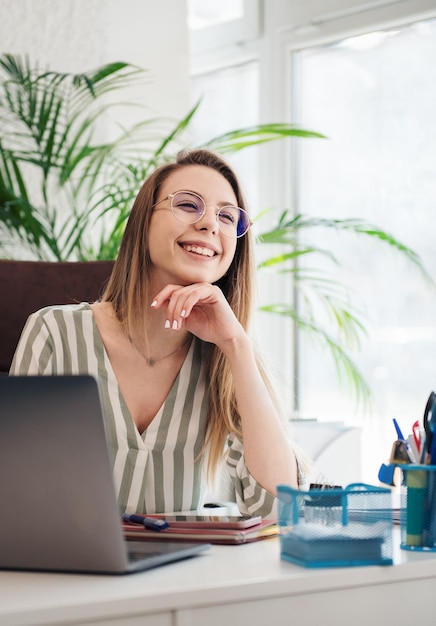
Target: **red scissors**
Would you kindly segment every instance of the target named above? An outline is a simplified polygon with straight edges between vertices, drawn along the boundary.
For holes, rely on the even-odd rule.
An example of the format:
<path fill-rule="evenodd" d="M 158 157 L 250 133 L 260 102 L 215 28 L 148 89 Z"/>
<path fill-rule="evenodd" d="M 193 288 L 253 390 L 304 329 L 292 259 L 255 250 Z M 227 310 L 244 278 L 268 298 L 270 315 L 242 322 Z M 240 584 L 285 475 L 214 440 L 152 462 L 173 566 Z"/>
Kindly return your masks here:
<path fill-rule="evenodd" d="M 416 420 L 413 425 L 412 428 L 412 432 L 414 440 L 418 453 L 422 452 L 421 451 L 421 428 L 419 420 Z"/>

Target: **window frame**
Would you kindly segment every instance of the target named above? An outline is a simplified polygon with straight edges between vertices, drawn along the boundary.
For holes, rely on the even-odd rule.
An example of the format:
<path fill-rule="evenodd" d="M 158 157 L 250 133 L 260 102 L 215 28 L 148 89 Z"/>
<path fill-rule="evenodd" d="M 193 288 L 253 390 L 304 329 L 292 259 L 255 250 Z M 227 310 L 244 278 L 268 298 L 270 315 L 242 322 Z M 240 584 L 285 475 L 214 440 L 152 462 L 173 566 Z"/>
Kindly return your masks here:
<path fill-rule="evenodd" d="M 261 29 L 261 0 L 243 0 L 244 12 L 243 17 L 195 30 L 189 30 L 190 50 L 191 56 L 200 55 L 206 52 L 215 51 L 219 51 L 224 47 L 234 46 L 240 45 L 248 41 L 259 37 Z"/>

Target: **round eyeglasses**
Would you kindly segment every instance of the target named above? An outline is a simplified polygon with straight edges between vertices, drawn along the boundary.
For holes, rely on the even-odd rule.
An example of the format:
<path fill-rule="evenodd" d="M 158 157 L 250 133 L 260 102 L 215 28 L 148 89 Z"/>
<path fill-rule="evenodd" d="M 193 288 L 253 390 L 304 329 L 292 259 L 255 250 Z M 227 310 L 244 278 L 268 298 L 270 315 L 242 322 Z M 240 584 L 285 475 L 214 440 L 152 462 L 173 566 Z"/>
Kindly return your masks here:
<path fill-rule="evenodd" d="M 247 212 L 239 207 L 230 205 L 219 207 L 215 205 L 206 204 L 203 198 L 195 193 L 187 191 L 179 191 L 173 194 L 170 194 L 155 204 L 154 207 L 170 198 L 170 208 L 161 208 L 155 210 L 171 210 L 175 218 L 179 221 L 186 224 L 193 224 L 199 221 L 203 217 L 207 206 L 213 206 L 217 209 L 216 216 L 217 222 L 223 235 L 233 238 L 239 238 L 246 234 L 252 223 Z"/>

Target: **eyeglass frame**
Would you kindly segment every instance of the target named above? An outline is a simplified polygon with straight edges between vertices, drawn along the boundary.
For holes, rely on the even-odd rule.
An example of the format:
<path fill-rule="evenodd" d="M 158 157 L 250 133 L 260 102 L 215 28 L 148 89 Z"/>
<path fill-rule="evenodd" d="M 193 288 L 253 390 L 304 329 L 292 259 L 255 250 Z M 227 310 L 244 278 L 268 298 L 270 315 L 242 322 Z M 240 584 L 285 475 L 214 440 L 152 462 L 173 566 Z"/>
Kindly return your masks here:
<path fill-rule="evenodd" d="M 164 198 L 152 205 L 153 209 L 159 204 L 169 199 L 170 201 L 170 208 L 164 207 L 156 210 L 170 210 L 177 221 L 186 224 L 194 224 L 200 221 L 205 216 L 205 210 L 207 206 L 212 206 L 216 208 L 215 216 L 220 232 L 225 236 L 231 239 L 238 239 L 246 235 L 253 224 L 247 211 L 236 205 L 227 204 L 220 207 L 212 203 L 207 203 L 201 195 L 195 192 L 188 190 L 179 190 L 170 194 L 169 194 Z M 204 207 L 204 211 L 198 218 L 191 222 L 185 222 L 179 219 L 174 213 L 173 198 L 180 193 L 185 193 L 190 194 L 200 199 L 203 203 Z M 218 219 L 218 213 L 226 208 L 237 209 L 247 215 L 248 221 L 248 225 L 246 229 L 242 234 L 233 236 L 227 234 L 222 230 L 220 222 Z"/>

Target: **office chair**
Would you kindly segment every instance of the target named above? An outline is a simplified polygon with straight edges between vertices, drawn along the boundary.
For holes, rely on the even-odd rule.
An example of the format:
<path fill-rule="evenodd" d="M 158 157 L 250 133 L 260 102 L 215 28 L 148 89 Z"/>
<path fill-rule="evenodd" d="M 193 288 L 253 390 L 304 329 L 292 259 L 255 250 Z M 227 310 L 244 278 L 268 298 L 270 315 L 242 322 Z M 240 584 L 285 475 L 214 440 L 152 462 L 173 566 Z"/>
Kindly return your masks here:
<path fill-rule="evenodd" d="M 7 260 L 0 260 L 0 373 L 8 373 L 18 341 L 27 318 L 32 312 L 49 305 L 79 303 L 83 301 L 91 302 L 99 299 L 112 270 L 114 261 L 66 262 L 54 262 Z"/>

